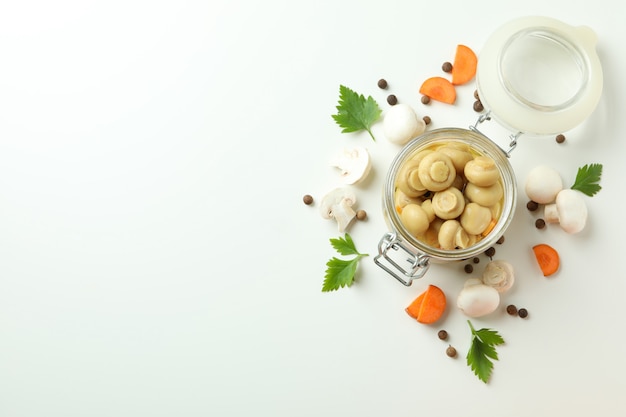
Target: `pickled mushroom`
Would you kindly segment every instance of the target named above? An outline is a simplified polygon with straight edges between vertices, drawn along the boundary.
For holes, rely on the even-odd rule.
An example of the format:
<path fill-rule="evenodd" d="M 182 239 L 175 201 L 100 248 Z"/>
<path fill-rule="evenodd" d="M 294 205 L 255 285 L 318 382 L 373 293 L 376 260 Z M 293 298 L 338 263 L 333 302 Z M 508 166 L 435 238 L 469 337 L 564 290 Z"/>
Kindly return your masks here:
<path fill-rule="evenodd" d="M 460 218 L 460 222 L 463 228 L 470 234 L 478 235 L 484 232 L 489 225 L 492 219 L 491 210 L 476 203 L 472 202 L 465 206 L 465 208 Z"/>
<path fill-rule="evenodd" d="M 470 153 L 469 146 L 465 144 L 455 142 L 451 142 L 450 144 L 441 147 L 437 150 L 443 153 L 450 157 L 457 172 L 457 174 L 463 174 L 466 165 L 475 157 Z"/>
<path fill-rule="evenodd" d="M 504 192 L 501 183 L 497 182 L 490 186 L 486 187 L 482 187 L 469 182 L 465 188 L 465 195 L 470 201 L 482 205 L 480 206 L 489 207 L 498 203 L 503 196 Z"/>
<path fill-rule="evenodd" d="M 457 218 L 463 211 L 465 207 L 465 200 L 463 195 L 460 190 L 454 187 L 450 187 L 446 189 L 435 193 L 432 199 L 432 207 L 436 215 L 440 218 L 445 220 Z"/>
<path fill-rule="evenodd" d="M 428 228 L 430 224 L 427 213 L 423 210 L 421 206 L 417 204 L 409 204 L 404 207 L 400 216 L 403 224 L 412 236 L 417 236 L 422 235 Z"/>
<path fill-rule="evenodd" d="M 422 183 L 419 177 L 419 168 L 421 161 L 433 151 L 427 150 L 418 153 L 408 161 L 406 161 L 400 170 L 396 182 L 396 186 L 409 197 L 419 197 L 425 194 L 428 190 Z"/>
<path fill-rule="evenodd" d="M 465 176 L 469 182 L 482 187 L 487 187 L 496 183 L 500 179 L 500 174 L 494 160 L 492 158 L 485 156 L 478 156 L 465 165 L 464 172 Z"/>
<path fill-rule="evenodd" d="M 427 189 L 434 192 L 443 190 L 451 186 L 456 177 L 456 170 L 450 158 L 442 152 L 434 151 L 424 157 L 420 163 L 419 166 L 418 172 L 421 183 Z"/>

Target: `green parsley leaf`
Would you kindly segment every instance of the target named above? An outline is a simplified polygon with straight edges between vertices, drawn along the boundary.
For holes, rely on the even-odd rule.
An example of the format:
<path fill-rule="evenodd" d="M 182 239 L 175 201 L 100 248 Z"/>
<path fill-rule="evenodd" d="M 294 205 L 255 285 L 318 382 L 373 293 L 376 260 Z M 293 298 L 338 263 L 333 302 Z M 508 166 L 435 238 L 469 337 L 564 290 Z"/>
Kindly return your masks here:
<path fill-rule="evenodd" d="M 323 293 L 337 290 L 346 286 L 350 287 L 353 283 L 358 263 L 363 257 L 368 256 L 368 254 L 362 254 L 358 252 L 350 235 L 346 232 L 344 238 L 340 237 L 336 239 L 330 239 L 331 245 L 342 255 L 357 255 L 349 260 L 340 259 L 336 257 L 331 258 L 326 264 L 327 268 L 322 289 Z"/>
<path fill-rule="evenodd" d="M 472 335 L 472 340 L 471 345 L 466 357 L 467 363 L 478 378 L 485 383 L 487 383 L 491 375 L 493 368 L 493 363 L 491 359 L 498 360 L 498 356 L 495 347 L 504 343 L 504 339 L 494 330 L 482 328 L 476 331 L 471 322 L 468 320 Z"/>
<path fill-rule="evenodd" d="M 371 126 L 380 118 L 382 111 L 376 101 L 370 95 L 366 98 L 362 95 L 357 93 L 346 86 L 340 85 L 340 93 L 339 104 L 336 108 L 338 113 L 332 116 L 336 123 L 343 128 L 342 133 L 357 132 L 355 131 L 366 130 L 374 141 L 376 140 L 371 131 Z"/>
<path fill-rule="evenodd" d="M 331 244 L 339 254 L 343 255 L 357 255 L 359 254 L 350 235 L 346 233 L 345 237 L 341 237 L 334 239 L 330 239 Z"/>
<path fill-rule="evenodd" d="M 603 165 L 596 163 L 592 164 L 589 164 L 579 168 L 576 177 L 574 184 L 571 187 L 571 189 L 577 190 L 589 196 L 593 196 L 601 190 L 599 183 L 601 179 Z"/>

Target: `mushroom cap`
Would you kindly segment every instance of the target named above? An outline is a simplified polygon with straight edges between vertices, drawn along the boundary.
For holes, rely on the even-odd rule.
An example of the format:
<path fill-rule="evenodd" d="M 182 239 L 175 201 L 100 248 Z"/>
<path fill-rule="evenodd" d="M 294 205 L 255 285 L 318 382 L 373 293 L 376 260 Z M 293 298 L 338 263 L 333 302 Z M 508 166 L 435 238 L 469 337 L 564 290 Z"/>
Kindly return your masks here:
<path fill-rule="evenodd" d="M 443 153 L 437 151 L 433 151 L 425 156 L 420 162 L 418 172 L 420 181 L 424 186 L 427 189 L 434 192 L 443 190 L 451 186 L 456 177 L 456 170 L 450 157 Z"/>
<path fill-rule="evenodd" d="M 409 204 L 404 207 L 400 216 L 404 226 L 412 235 L 416 237 L 425 233 L 428 228 L 430 223 L 428 215 L 420 205 L 416 204 Z"/>
<path fill-rule="evenodd" d="M 438 151 L 443 153 L 450 157 L 453 163 L 458 174 L 463 174 L 466 164 L 475 157 L 471 154 L 469 145 L 462 143 L 456 142 L 452 142 L 448 144 L 437 149 Z"/>
<path fill-rule="evenodd" d="M 481 317 L 493 312 L 498 308 L 500 301 L 500 296 L 498 291 L 493 287 L 480 283 L 476 283 L 473 285 L 466 285 L 459 293 L 457 300 L 457 306 L 466 316 L 473 317 Z"/>
<path fill-rule="evenodd" d="M 456 245 L 457 234 L 460 228 L 462 230 L 460 223 L 456 220 L 445 220 L 441 225 L 438 232 L 438 239 L 440 247 L 445 250 L 450 250 L 455 249 Z"/>
<path fill-rule="evenodd" d="M 340 169 L 343 182 L 347 184 L 355 184 L 365 179 L 371 170 L 371 159 L 368 150 L 363 147 L 356 147 L 351 149 L 345 148 L 335 155 L 331 165 Z"/>
<path fill-rule="evenodd" d="M 465 164 L 464 172 L 465 176 L 469 182 L 482 187 L 490 186 L 497 182 L 500 178 L 500 174 L 494 160 L 487 156 L 478 156 Z"/>
<path fill-rule="evenodd" d="M 485 207 L 489 207 L 498 203 L 505 193 L 500 182 L 497 182 L 490 186 L 482 187 L 469 182 L 466 186 L 464 192 L 465 196 L 471 201 Z"/>
<path fill-rule="evenodd" d="M 486 266 L 482 276 L 482 282 L 486 285 L 493 287 L 500 293 L 504 293 L 510 289 L 514 283 L 514 270 L 511 264 L 505 261 L 499 260 L 489 261 Z"/>
<path fill-rule="evenodd" d="M 527 176 L 525 184 L 525 192 L 529 199 L 540 204 L 546 204 L 553 203 L 557 195 L 563 188 L 563 182 L 559 173 L 552 168 L 544 165 L 540 165 L 532 169 Z"/>
<path fill-rule="evenodd" d="M 396 178 L 396 186 L 409 197 L 418 197 L 423 195 L 428 191 L 419 178 L 419 166 L 422 160 L 433 151 L 429 150 L 425 150 L 419 152 L 403 163 Z"/>
<path fill-rule="evenodd" d="M 463 211 L 465 207 L 465 200 L 461 191 L 454 187 L 449 187 L 449 188 L 435 193 L 432 198 L 432 207 L 436 215 L 440 218 L 445 220 L 457 218 Z"/>
<path fill-rule="evenodd" d="M 470 234 L 478 235 L 484 232 L 489 225 L 492 219 L 492 214 L 490 209 L 473 202 L 466 205 L 460 218 L 460 222 L 463 228 Z"/>
<path fill-rule="evenodd" d="M 544 209 L 544 216 L 546 221 L 551 223 L 558 222 L 565 232 L 572 234 L 577 233 L 583 230 L 586 224 L 588 213 L 587 207 L 583 197 L 579 191 L 571 189 L 563 189 L 557 194 L 555 204 L 546 205 Z"/>
<path fill-rule="evenodd" d="M 383 122 L 383 130 L 385 135 L 390 142 L 401 145 L 405 144 L 410 140 L 422 134 L 425 130 L 425 123 L 423 119 L 419 118 L 413 108 L 406 104 L 400 103 L 389 108 L 385 115 Z"/>

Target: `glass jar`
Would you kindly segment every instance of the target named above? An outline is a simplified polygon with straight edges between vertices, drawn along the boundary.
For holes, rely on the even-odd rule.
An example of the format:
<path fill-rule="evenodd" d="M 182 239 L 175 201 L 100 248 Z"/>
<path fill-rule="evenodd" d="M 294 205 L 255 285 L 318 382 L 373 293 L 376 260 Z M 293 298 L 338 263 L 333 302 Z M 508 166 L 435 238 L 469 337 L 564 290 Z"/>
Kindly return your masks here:
<path fill-rule="evenodd" d="M 562 133 L 576 126 L 589 116 L 596 107 L 602 92 L 603 77 L 600 62 L 595 50 L 597 39 L 593 31 L 585 26 L 573 27 L 550 17 L 530 16 L 511 21 L 498 28 L 487 41 L 479 56 L 476 77 L 478 94 L 486 111 L 470 129 L 447 128 L 430 131 L 414 139 L 403 148 L 392 162 L 385 181 L 383 193 L 383 212 L 390 231 L 384 234 L 379 243 L 375 263 L 406 286 L 424 275 L 432 262 L 446 262 L 464 260 L 484 252 L 501 237 L 513 219 L 517 197 L 517 190 L 515 176 L 508 157 L 522 134 L 544 135 Z M 458 142 L 469 145 L 475 152 L 493 158 L 500 173 L 504 194 L 501 212 L 493 229 L 474 244 L 462 249 L 444 250 L 425 243 L 412 235 L 403 224 L 396 209 L 394 197 L 398 174 L 403 164 L 419 151 L 437 143 Z M 505 151 L 478 130 L 478 124 L 491 119 L 492 118 L 511 132 L 510 150 Z"/>
<path fill-rule="evenodd" d="M 443 128 L 428 132 L 408 143 L 393 160 L 385 180 L 383 192 L 383 212 L 390 231 L 383 236 L 379 243 L 379 253 L 374 259 L 376 263 L 404 285 L 411 285 L 412 280 L 421 277 L 426 273 L 431 261 L 439 262 L 464 260 L 484 252 L 498 240 L 512 221 L 517 198 L 517 188 L 513 169 L 505 152 L 497 145 L 477 130 L 456 128 Z M 499 172 L 503 191 L 500 214 L 494 227 L 488 234 L 473 245 L 462 249 L 445 250 L 430 245 L 412 235 L 403 224 L 395 205 L 396 183 L 400 171 L 404 164 L 420 151 L 439 145 L 449 144 L 453 142 L 468 145 L 473 154 L 488 156 L 493 159 Z"/>

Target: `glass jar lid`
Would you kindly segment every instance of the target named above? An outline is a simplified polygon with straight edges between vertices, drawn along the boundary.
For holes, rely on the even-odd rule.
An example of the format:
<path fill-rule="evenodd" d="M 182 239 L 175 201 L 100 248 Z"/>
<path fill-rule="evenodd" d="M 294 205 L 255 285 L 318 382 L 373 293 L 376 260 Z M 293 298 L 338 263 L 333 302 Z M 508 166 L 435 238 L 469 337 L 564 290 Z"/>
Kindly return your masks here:
<path fill-rule="evenodd" d="M 595 50 L 597 38 L 592 30 L 584 26 L 574 27 L 548 17 L 532 16 L 514 20 L 498 28 L 487 41 L 479 56 L 476 79 L 479 96 L 484 106 L 497 121 L 513 131 L 540 135 L 561 133 L 567 131 L 581 123 L 593 112 L 601 96 L 603 81 L 602 67 Z"/>

